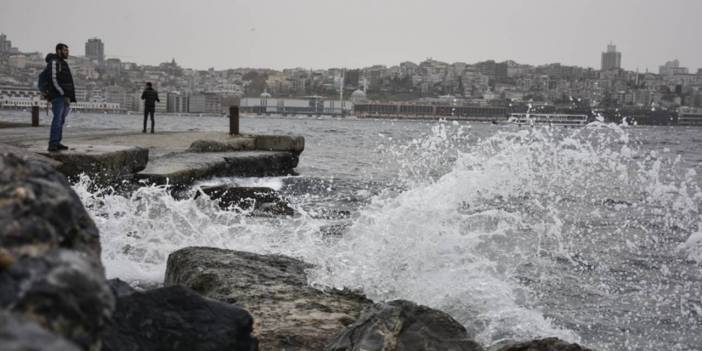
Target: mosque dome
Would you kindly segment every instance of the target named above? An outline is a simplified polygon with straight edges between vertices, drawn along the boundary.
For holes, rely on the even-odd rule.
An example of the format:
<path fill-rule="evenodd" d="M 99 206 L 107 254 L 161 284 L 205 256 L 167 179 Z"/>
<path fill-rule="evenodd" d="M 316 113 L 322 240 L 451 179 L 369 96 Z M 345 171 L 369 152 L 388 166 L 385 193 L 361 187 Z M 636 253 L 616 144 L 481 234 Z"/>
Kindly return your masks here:
<path fill-rule="evenodd" d="M 367 99 L 366 93 L 359 89 L 357 89 L 352 93 L 350 98 L 352 101 L 353 102 L 359 102 L 366 101 Z"/>
<path fill-rule="evenodd" d="M 366 96 L 366 95 L 362 90 L 358 89 L 351 94 L 352 99 L 353 98 L 365 98 Z"/>

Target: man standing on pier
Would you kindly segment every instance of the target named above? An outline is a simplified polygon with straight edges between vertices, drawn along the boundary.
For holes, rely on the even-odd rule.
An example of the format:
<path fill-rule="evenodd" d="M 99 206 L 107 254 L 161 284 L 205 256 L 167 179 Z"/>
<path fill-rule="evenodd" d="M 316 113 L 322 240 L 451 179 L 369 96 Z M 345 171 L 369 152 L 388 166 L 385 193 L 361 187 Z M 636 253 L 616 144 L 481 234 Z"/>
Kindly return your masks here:
<path fill-rule="evenodd" d="M 152 84 L 153 83 L 147 82 L 146 87 L 141 96 L 141 99 L 144 100 L 144 110 L 143 133 L 147 133 L 147 119 L 150 113 L 151 121 L 151 133 L 154 134 L 154 124 L 155 102 L 160 102 L 157 91 L 153 89 Z"/>
<path fill-rule="evenodd" d="M 48 151 L 52 152 L 64 150 L 69 148 L 61 143 L 62 137 L 62 130 L 67 116 L 70 111 L 70 103 L 76 102 L 74 85 L 72 75 L 67 62 L 66 61 L 69 55 L 69 50 L 66 44 L 60 43 L 55 46 L 55 54 L 50 54 L 46 56 L 46 61 L 49 66 L 51 80 L 49 86 L 48 97 L 52 104 L 52 109 L 53 115 L 50 132 Z"/>

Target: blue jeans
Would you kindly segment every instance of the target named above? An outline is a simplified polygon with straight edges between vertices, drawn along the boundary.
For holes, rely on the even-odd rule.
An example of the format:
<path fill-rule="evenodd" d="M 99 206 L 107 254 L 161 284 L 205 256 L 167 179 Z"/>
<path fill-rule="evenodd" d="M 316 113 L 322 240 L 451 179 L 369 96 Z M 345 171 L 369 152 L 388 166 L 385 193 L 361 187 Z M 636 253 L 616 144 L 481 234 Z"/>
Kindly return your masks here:
<path fill-rule="evenodd" d="M 49 145 L 57 145 L 61 143 L 62 137 L 62 132 L 66 117 L 70 111 L 70 106 L 69 102 L 66 98 L 62 97 L 57 97 L 52 100 L 52 108 L 53 116 L 51 125 L 50 134 Z"/>

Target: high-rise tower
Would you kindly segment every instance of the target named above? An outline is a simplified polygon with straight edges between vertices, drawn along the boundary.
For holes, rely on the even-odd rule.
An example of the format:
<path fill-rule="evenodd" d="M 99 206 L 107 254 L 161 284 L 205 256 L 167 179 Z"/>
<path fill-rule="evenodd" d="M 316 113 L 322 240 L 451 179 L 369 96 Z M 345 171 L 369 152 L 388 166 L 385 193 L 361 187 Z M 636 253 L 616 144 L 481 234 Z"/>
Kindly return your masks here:
<path fill-rule="evenodd" d="M 104 60 L 104 44 L 100 39 L 96 38 L 92 38 L 87 41 L 85 45 L 85 56 L 93 60 L 98 62 L 99 64 L 103 64 Z"/>
<path fill-rule="evenodd" d="M 610 43 L 607 47 L 607 51 L 602 53 L 601 58 L 601 71 L 607 71 L 613 69 L 617 69 L 621 68 L 621 53 L 616 50 L 616 46 Z"/>

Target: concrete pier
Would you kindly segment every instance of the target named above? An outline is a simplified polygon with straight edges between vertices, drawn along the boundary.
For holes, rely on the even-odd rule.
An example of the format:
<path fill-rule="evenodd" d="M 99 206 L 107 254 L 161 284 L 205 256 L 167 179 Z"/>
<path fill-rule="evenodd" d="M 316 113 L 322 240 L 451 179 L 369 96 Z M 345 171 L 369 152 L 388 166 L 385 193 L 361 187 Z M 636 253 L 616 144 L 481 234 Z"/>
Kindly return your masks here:
<path fill-rule="evenodd" d="M 68 145 L 70 150 L 58 152 L 47 152 L 48 128 L 43 127 L 0 128 L 0 152 L 10 151 L 10 146 L 57 161 L 54 166 L 67 177 L 74 177 L 84 172 L 102 183 L 123 180 L 145 180 L 158 184 L 170 184 L 176 186 L 186 186 L 197 180 L 218 176 L 264 176 L 293 174 L 301 153 L 304 149 L 304 138 L 297 136 L 269 135 L 231 135 L 226 132 L 163 132 L 155 134 L 144 134 L 139 132 L 110 129 L 89 129 L 75 128 L 65 129 L 63 144 Z"/>

